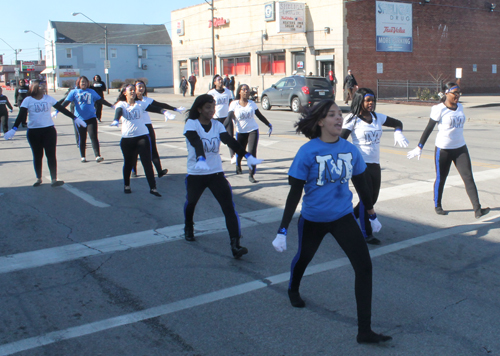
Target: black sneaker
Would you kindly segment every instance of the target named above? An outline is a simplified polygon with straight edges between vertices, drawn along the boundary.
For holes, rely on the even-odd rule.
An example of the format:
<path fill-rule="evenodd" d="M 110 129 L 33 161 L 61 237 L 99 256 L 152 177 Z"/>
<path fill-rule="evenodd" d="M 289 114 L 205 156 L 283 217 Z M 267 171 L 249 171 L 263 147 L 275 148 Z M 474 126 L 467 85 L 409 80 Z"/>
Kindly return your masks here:
<path fill-rule="evenodd" d="M 443 210 L 441 206 L 437 206 L 439 207 L 435 207 L 435 212 L 439 215 L 447 215 L 448 213 L 448 212 Z"/>
<path fill-rule="evenodd" d="M 289 298 L 292 306 L 298 308 L 303 308 L 305 307 L 305 303 L 301 297 L 300 298 L 300 294 L 298 291 L 294 292 L 289 289 L 288 292 Z"/>
<path fill-rule="evenodd" d="M 366 333 L 358 333 L 358 334 L 356 338 L 357 342 L 361 344 L 377 344 L 381 342 L 386 342 L 392 340 L 392 337 L 381 334 L 378 334 L 370 330 L 370 332 Z"/>
<path fill-rule="evenodd" d="M 481 208 L 476 211 L 475 212 L 475 218 L 478 219 L 483 216 L 489 213 L 490 212 L 490 208 L 488 207 L 486 208 Z"/>
<path fill-rule="evenodd" d="M 241 166 L 236 166 L 236 174 L 242 174 L 242 170 Z"/>
<path fill-rule="evenodd" d="M 365 242 L 368 244 L 376 245 L 380 245 L 381 243 L 381 241 L 372 235 L 370 235 L 365 238 Z"/>
<path fill-rule="evenodd" d="M 163 169 L 159 172 L 158 173 L 158 178 L 160 178 L 164 176 L 168 173 L 168 169 Z"/>
<path fill-rule="evenodd" d="M 185 225 L 184 230 L 184 234 L 186 242 L 187 241 L 191 241 L 189 242 L 195 241 L 194 234 L 194 228 L 192 224 L 190 225 Z"/>
<path fill-rule="evenodd" d="M 258 183 L 258 181 L 251 175 L 249 175 L 249 181 L 252 183 Z"/>

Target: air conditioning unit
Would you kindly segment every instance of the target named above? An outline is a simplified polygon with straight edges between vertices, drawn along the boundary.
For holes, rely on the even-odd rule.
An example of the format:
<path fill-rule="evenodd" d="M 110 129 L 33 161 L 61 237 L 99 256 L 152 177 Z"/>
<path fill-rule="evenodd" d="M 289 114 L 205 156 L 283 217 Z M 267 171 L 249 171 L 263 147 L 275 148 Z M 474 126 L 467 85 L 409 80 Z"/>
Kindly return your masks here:
<path fill-rule="evenodd" d="M 147 70 L 148 67 L 147 64 L 142 64 L 142 68 L 143 70 Z"/>

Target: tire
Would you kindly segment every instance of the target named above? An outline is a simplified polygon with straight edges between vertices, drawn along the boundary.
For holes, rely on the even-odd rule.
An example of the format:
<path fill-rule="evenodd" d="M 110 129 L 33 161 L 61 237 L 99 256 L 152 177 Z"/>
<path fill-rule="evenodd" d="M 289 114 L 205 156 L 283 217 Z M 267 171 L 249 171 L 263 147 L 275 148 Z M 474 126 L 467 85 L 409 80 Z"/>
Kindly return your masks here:
<path fill-rule="evenodd" d="M 271 105 L 267 96 L 263 96 L 261 100 L 261 105 L 264 111 L 265 110 L 269 110 L 271 109 Z"/>
<path fill-rule="evenodd" d="M 291 102 L 291 107 L 292 111 L 296 113 L 300 112 L 301 105 L 300 100 L 298 97 L 294 97 Z"/>

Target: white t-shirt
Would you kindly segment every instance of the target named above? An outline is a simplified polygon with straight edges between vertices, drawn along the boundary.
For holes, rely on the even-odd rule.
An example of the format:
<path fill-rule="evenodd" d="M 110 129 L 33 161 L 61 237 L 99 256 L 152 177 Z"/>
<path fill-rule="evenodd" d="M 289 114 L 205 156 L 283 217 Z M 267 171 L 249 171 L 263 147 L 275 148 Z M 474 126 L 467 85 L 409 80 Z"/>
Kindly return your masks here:
<path fill-rule="evenodd" d="M 144 95 L 141 101 L 145 104 L 144 108 L 147 108 L 154 100 Z M 143 119 L 145 124 L 152 124 L 150 116 L 148 112 L 144 111 L 142 120 Z"/>
<path fill-rule="evenodd" d="M 54 123 L 51 117 L 51 107 L 57 103 L 57 100 L 50 96 L 45 95 L 39 100 L 32 98 L 34 97 L 29 96 L 24 99 L 20 107 L 28 108 L 28 128 L 34 129 L 35 128 L 42 128 L 52 126 L 54 126 Z"/>
<path fill-rule="evenodd" d="M 221 118 L 226 118 L 228 115 L 229 107 L 229 103 L 233 97 L 231 91 L 224 87 L 224 91 L 222 94 L 215 89 L 210 90 L 207 94 L 213 96 L 215 100 L 215 113 L 213 117 L 214 119 Z"/>
<path fill-rule="evenodd" d="M 223 172 L 222 163 L 219 152 L 220 144 L 220 134 L 226 132 L 223 124 L 216 120 L 211 120 L 211 127 L 208 133 L 206 132 L 198 119 L 188 119 L 185 125 L 183 134 L 189 131 L 195 131 L 202 141 L 207 165 L 211 168 L 207 171 L 201 171 L 194 168 L 196 164 L 196 158 L 197 160 L 195 149 L 186 137 L 186 141 L 188 152 L 187 173 L 193 175 L 206 175 L 221 172 Z"/>
<path fill-rule="evenodd" d="M 343 128 L 351 131 L 352 142 L 360 151 L 365 162 L 366 163 L 373 163 L 380 164 L 380 139 L 383 132 L 382 125 L 386 122 L 387 116 L 382 114 L 376 113 L 376 119 L 372 112 L 371 114 L 372 118 L 372 122 L 370 125 L 358 117 L 356 117 L 348 123 L 346 122 L 353 116 L 350 114 L 344 119 Z"/>
<path fill-rule="evenodd" d="M 231 102 L 229 108 L 229 112 L 234 110 L 235 120 L 235 124 L 236 132 L 241 133 L 248 133 L 253 131 L 258 130 L 259 126 L 254 117 L 255 115 L 255 111 L 259 109 L 253 100 L 249 100 L 247 105 L 244 107 L 240 105 L 239 100 L 235 100 Z"/>
<path fill-rule="evenodd" d="M 433 120 L 438 122 L 438 131 L 435 143 L 436 147 L 444 149 L 453 149 L 461 147 L 466 144 L 463 134 L 463 129 L 466 118 L 464 113 L 462 104 L 457 103 L 457 109 L 454 111 L 447 108 L 444 103 L 441 103 L 432 107 L 430 117 Z"/>
<path fill-rule="evenodd" d="M 115 108 L 123 108 L 121 119 L 122 117 L 122 137 L 126 138 L 131 137 L 136 137 L 149 134 L 149 130 L 145 125 L 144 114 L 147 104 L 142 101 L 136 101 L 134 105 L 129 105 L 126 101 L 121 101 L 115 105 Z"/>

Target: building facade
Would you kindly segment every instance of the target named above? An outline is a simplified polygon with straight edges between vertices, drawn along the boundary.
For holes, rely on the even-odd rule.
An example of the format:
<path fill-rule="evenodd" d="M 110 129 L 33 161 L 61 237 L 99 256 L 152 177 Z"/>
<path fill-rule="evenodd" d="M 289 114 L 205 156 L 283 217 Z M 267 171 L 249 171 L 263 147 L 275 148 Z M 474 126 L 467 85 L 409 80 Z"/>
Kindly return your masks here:
<path fill-rule="evenodd" d="M 176 10 L 171 13 L 174 87 L 178 93 L 180 77 L 193 74 L 197 75 L 196 94 L 205 93 L 209 88 L 214 74 L 234 76 L 236 82 L 260 87 L 259 92 L 275 83 L 280 79 L 296 72 L 325 76 L 332 70 L 338 80 L 336 91 L 341 92 L 347 69 L 352 69 L 359 85 L 376 89 L 378 81 L 439 82 L 460 80 L 465 92 L 498 92 L 500 83 L 496 67 L 500 59 L 500 37 L 495 35 L 500 29 L 500 11 L 489 2 L 478 0 L 464 0 L 459 3 L 455 0 L 414 0 L 392 1 L 360 0 L 310 0 L 306 2 L 294 1 L 242 0 L 236 5 L 230 0 L 216 0 L 214 4 L 214 27 L 211 26 L 212 13 L 207 3 Z"/>
<path fill-rule="evenodd" d="M 89 23 L 49 21 L 45 36 L 46 40 L 45 44 L 47 68 L 44 72 L 47 76 L 48 87 L 52 88 L 52 80 L 55 79 L 57 87 L 68 87 L 80 76 L 86 76 L 91 80 L 95 75 L 99 75 L 105 81 L 105 34 L 104 27 L 107 28 L 108 55 L 109 64 L 108 68 L 110 87 L 113 87 L 113 82 L 119 82 L 128 79 L 147 78 L 149 87 L 168 87 L 173 85 L 172 68 L 172 52 L 170 38 L 164 25 L 99 24 Z"/>

